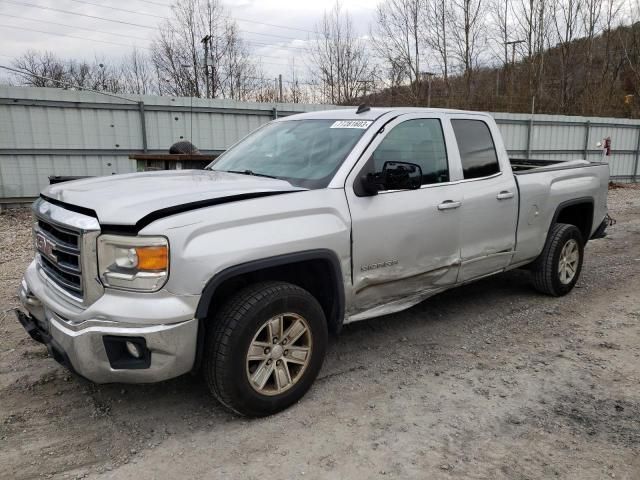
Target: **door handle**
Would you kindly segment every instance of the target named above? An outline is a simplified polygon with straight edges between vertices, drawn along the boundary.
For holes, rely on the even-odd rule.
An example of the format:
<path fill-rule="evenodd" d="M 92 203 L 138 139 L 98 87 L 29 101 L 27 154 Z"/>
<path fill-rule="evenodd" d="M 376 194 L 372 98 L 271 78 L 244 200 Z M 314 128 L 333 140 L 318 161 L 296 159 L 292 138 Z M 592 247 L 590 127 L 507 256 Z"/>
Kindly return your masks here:
<path fill-rule="evenodd" d="M 461 202 L 459 201 L 447 200 L 437 206 L 438 210 L 445 210 L 456 209 L 460 207 L 461 206 Z"/>
<path fill-rule="evenodd" d="M 514 193 L 509 191 L 502 191 L 495 197 L 499 200 L 502 200 L 509 199 L 514 197 Z"/>

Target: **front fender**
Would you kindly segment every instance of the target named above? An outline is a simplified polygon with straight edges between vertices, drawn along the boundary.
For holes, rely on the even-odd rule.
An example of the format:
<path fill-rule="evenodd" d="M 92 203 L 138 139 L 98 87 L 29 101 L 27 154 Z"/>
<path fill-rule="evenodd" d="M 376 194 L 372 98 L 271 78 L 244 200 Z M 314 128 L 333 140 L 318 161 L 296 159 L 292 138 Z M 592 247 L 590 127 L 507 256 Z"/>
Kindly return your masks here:
<path fill-rule="evenodd" d="M 156 221 L 144 229 L 141 234 L 164 234 L 170 239 L 170 275 L 165 288 L 171 292 L 195 295 L 202 294 L 210 281 L 218 274 L 228 269 L 253 262 L 295 253 L 322 250 L 332 252 L 340 267 L 341 272 L 347 272 L 343 279 L 346 288 L 350 279 L 350 218 L 343 189 L 322 189 L 277 195 L 265 198 L 245 200 L 191 211 Z"/>

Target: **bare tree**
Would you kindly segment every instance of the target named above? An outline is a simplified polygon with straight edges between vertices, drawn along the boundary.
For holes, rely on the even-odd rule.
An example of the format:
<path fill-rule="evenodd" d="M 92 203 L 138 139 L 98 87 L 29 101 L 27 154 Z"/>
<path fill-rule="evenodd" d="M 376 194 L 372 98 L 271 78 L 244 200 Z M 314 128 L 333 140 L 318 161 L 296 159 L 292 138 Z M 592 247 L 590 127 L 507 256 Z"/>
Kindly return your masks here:
<path fill-rule="evenodd" d="M 622 33 L 619 28 L 618 37 L 622 50 L 624 63 L 630 71 L 630 75 L 633 79 L 636 86 L 640 83 L 640 0 L 631 0 L 629 8 L 630 25 L 627 26 Z"/>
<path fill-rule="evenodd" d="M 238 99 L 245 98 L 253 87 L 250 77 L 259 77 L 256 66 L 251 59 L 245 42 L 240 36 L 236 22 L 230 18 L 220 0 L 179 0 L 172 6 L 172 18 L 161 25 L 157 36 L 152 45 L 152 62 L 161 80 L 159 86 L 161 92 L 175 95 L 220 97 Z"/>
<path fill-rule="evenodd" d="M 37 87 L 47 87 L 89 89 L 114 93 L 119 93 L 123 91 L 123 87 L 120 76 L 120 65 L 107 65 L 104 61 L 97 58 L 91 63 L 83 60 L 61 59 L 49 52 L 40 53 L 33 51 L 28 51 L 13 61 L 13 67 L 25 73 L 20 74 L 20 84 Z"/>
<path fill-rule="evenodd" d="M 152 45 L 152 54 L 151 58 L 158 80 L 158 89 L 161 94 L 181 96 L 187 96 L 191 95 L 191 85 L 192 80 L 184 66 L 189 65 L 186 57 L 176 33 L 168 23 L 160 27 L 157 36 Z"/>
<path fill-rule="evenodd" d="M 486 11 L 483 8 L 483 0 L 453 0 L 451 4 L 454 8 L 453 13 L 453 24 L 454 52 L 462 67 L 465 81 L 465 95 L 468 103 L 471 98 L 471 93 L 474 70 L 477 68 L 479 56 L 486 44 L 486 40 L 484 20 Z"/>
<path fill-rule="evenodd" d="M 301 103 L 303 100 L 303 96 L 304 94 L 302 86 L 297 74 L 296 68 L 295 59 L 291 59 L 289 67 L 290 67 L 290 76 L 291 80 L 289 83 L 287 90 L 287 101 L 294 103 Z"/>
<path fill-rule="evenodd" d="M 409 80 L 411 93 L 415 104 L 419 103 L 421 90 L 420 86 L 420 74 L 422 70 L 422 56 L 424 44 L 422 32 L 424 10 L 423 5 L 425 0 L 388 0 L 377 4 L 375 24 L 372 33 L 373 46 L 380 56 L 390 67 L 393 72 L 406 72 Z"/>
<path fill-rule="evenodd" d="M 443 78 L 445 89 L 445 93 L 448 105 L 450 97 L 450 80 L 449 82 L 450 66 L 451 36 L 449 32 L 449 27 L 452 21 L 450 13 L 449 2 L 446 0 L 429 0 L 425 5 L 426 13 L 423 18 L 427 45 L 435 52 L 438 58 Z"/>
<path fill-rule="evenodd" d="M 526 69 L 526 76 L 523 80 L 528 87 L 527 97 L 540 97 L 543 92 L 541 88 L 544 76 L 545 56 L 551 41 L 551 28 L 553 12 L 549 6 L 550 0 L 520 0 L 513 4 L 513 17 L 515 22 L 514 39 L 524 40 L 522 51 L 524 58 Z"/>
<path fill-rule="evenodd" d="M 236 38 L 229 38 L 238 32 L 235 23 L 228 21 L 227 13 L 224 7 L 220 1 L 216 0 L 207 2 L 203 6 L 200 13 L 200 19 L 202 26 L 203 39 L 207 39 L 203 45 L 204 50 L 203 54 L 207 55 L 205 72 L 206 82 L 208 86 L 207 90 L 212 98 L 223 96 L 225 78 L 227 75 L 223 66 L 225 57 L 234 46 L 229 44 Z"/>
<path fill-rule="evenodd" d="M 318 37 L 314 40 L 309 51 L 312 75 L 320 79 L 320 84 L 325 93 L 325 98 L 332 103 L 348 103 L 354 101 L 361 92 L 361 81 L 371 79 L 371 70 L 369 64 L 369 59 L 366 54 L 364 41 L 357 37 L 353 27 L 353 23 L 349 13 L 343 10 L 340 4 L 338 0 L 329 12 L 325 11 L 322 21 L 316 28 Z"/>
<path fill-rule="evenodd" d="M 40 53 L 34 50 L 30 50 L 14 60 L 12 64 L 14 68 L 26 72 L 22 77 L 21 83 L 28 86 L 39 87 L 58 87 L 61 85 L 55 81 L 64 81 L 68 80 L 66 74 L 64 62 L 50 52 L 46 52 Z"/>
<path fill-rule="evenodd" d="M 500 53 L 502 57 L 502 66 L 506 67 L 509 62 L 508 42 L 510 41 L 513 28 L 511 20 L 511 0 L 492 0 L 489 7 L 492 35 L 491 42 L 495 51 Z"/>
<path fill-rule="evenodd" d="M 135 47 L 130 54 L 123 59 L 122 70 L 122 82 L 124 90 L 128 93 L 139 94 L 149 94 L 154 93 L 153 84 L 154 86 L 153 75 L 153 71 L 150 64 L 150 59 Z"/>
<path fill-rule="evenodd" d="M 621 4 L 619 0 L 608 0 L 606 3 L 606 16 L 604 21 L 602 37 L 604 41 L 604 57 L 602 65 L 600 81 L 601 85 L 608 83 L 611 92 L 614 86 L 613 82 L 606 82 L 607 78 L 618 74 L 611 71 L 617 69 L 616 63 L 613 57 L 613 51 L 616 39 L 614 29 L 618 24 L 621 8 Z M 640 11 L 637 13 L 640 15 Z"/>
<path fill-rule="evenodd" d="M 511 0 L 491 0 L 488 5 L 489 9 L 490 29 L 491 35 L 489 44 L 491 49 L 494 53 L 495 57 L 501 58 L 501 68 L 496 68 L 496 101 L 500 93 L 500 74 L 504 73 L 502 80 L 502 90 L 506 92 L 506 75 L 509 65 L 509 44 L 513 28 L 511 16 Z"/>
<path fill-rule="evenodd" d="M 226 35 L 227 43 L 224 55 L 221 60 L 220 65 L 220 76 L 222 91 L 225 97 L 237 100 L 242 100 L 247 98 L 255 88 L 255 83 L 254 81 L 257 76 L 257 67 L 252 63 L 248 49 L 240 37 L 236 23 L 227 25 Z"/>
<path fill-rule="evenodd" d="M 559 100 L 562 111 L 566 111 L 573 99 L 575 92 L 571 87 L 572 78 L 575 71 L 575 57 L 577 46 L 576 40 L 580 35 L 582 26 L 580 20 L 583 7 L 583 0 L 561 0 L 553 3 L 553 25 L 559 51 L 560 75 L 560 96 Z"/>

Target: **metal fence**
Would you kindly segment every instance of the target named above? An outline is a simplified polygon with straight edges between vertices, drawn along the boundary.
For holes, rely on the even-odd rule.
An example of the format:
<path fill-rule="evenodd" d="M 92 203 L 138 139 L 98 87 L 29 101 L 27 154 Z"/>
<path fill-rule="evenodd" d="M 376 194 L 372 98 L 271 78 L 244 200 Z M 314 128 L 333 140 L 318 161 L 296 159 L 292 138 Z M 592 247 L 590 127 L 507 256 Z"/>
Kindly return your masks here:
<path fill-rule="evenodd" d="M 551 115 L 536 115 L 501 113 L 492 113 L 502 132 L 505 145 L 512 158 L 553 159 L 565 160 L 584 159 L 594 162 L 601 161 L 609 163 L 612 180 L 622 182 L 634 182 L 640 179 L 639 161 L 640 157 L 640 120 L 630 119 Z M 603 157 L 602 150 L 595 145 L 610 136 L 613 148 L 610 156 Z"/>
<path fill-rule="evenodd" d="M 278 117 L 308 111 L 339 107 L 323 105 L 293 104 L 269 104 L 237 101 L 144 96 L 107 97 L 96 93 L 58 89 L 0 86 L 0 202 L 9 203 L 35 197 L 47 183 L 50 175 L 105 175 L 134 172 L 138 168 L 135 160 L 129 159 L 129 155 L 137 153 L 167 153 L 171 144 L 182 139 L 189 139 L 204 153 L 217 154 L 262 124 Z M 601 151 L 594 145 L 604 137 L 612 137 L 613 154 L 606 159 L 610 162 L 612 178 L 622 181 L 635 181 L 640 174 L 638 164 L 640 148 L 640 120 L 540 115 L 494 113 L 512 157 L 601 160 Z"/>

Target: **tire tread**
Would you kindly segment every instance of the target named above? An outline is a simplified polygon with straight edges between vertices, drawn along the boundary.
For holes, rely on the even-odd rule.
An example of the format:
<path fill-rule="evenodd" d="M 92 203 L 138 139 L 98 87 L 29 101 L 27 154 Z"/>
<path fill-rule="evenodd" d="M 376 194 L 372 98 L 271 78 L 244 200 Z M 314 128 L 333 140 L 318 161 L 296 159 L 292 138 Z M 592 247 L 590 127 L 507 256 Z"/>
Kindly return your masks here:
<path fill-rule="evenodd" d="M 552 227 L 549 233 L 542 252 L 533 264 L 531 269 L 534 288 L 538 291 L 545 294 L 555 296 L 559 296 L 563 294 L 555 286 L 554 277 L 556 273 L 554 266 L 555 253 L 560 248 L 565 240 L 566 235 L 573 230 L 578 230 L 574 225 L 561 223 L 555 223 Z"/>

